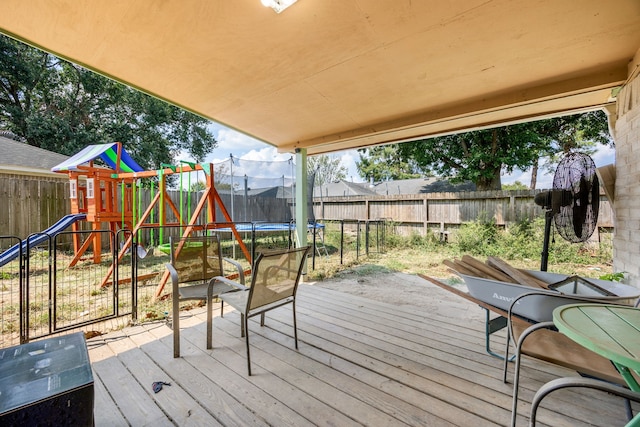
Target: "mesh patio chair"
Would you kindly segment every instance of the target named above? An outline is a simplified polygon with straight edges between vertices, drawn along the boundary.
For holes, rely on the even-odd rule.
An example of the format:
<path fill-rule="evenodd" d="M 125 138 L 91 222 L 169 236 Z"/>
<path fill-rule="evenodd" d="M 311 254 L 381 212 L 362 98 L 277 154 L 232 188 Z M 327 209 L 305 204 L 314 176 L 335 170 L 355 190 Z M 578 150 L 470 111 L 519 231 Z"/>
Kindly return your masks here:
<path fill-rule="evenodd" d="M 207 312 L 207 349 L 212 349 L 212 300 L 222 293 L 227 292 L 235 288 L 217 279 L 219 277 L 224 277 L 223 261 L 233 265 L 240 283 L 244 284 L 244 271 L 241 264 L 231 259 L 222 257 L 219 240 L 216 236 L 194 236 L 185 238 L 170 238 L 171 256 L 171 263 L 165 265 L 170 274 L 172 285 L 172 323 L 174 342 L 174 358 L 180 357 L 180 312 L 179 308 L 180 302 L 190 300 L 206 300 Z"/>
<path fill-rule="evenodd" d="M 252 278 L 250 287 L 246 287 L 228 279 L 220 277 L 217 279 L 239 290 L 238 292 L 230 292 L 221 294 L 220 299 L 236 309 L 241 313 L 241 336 L 245 337 L 247 356 L 248 375 L 251 375 L 251 366 L 249 340 L 248 319 L 257 315 L 261 316 L 260 325 L 264 326 L 266 312 L 287 304 L 292 304 L 295 347 L 298 350 L 298 344 L 295 305 L 295 297 L 309 246 L 289 250 L 265 253 L 261 253 L 256 257 L 252 271 Z"/>
<path fill-rule="evenodd" d="M 602 302 L 591 298 L 583 298 L 573 295 L 569 296 L 560 294 L 551 296 L 547 293 L 531 292 L 519 296 L 512 301 L 508 314 L 508 329 L 503 374 L 503 382 L 507 383 L 509 349 L 511 340 L 515 342 L 515 362 L 513 382 L 512 408 L 511 427 L 515 426 L 516 422 L 518 403 L 519 381 L 523 355 L 541 360 L 576 371 L 581 375 L 607 383 L 615 387 L 626 387 L 626 383 L 620 374 L 609 360 L 582 346 L 558 331 L 552 321 L 536 323 L 532 324 L 514 315 L 512 309 L 529 297 L 543 295 L 550 298 L 566 299 L 569 303 L 573 303 L 577 300 L 593 303 Z M 625 400 L 627 416 L 632 417 L 629 401 Z M 619 393 L 623 398 L 625 393 Z"/>

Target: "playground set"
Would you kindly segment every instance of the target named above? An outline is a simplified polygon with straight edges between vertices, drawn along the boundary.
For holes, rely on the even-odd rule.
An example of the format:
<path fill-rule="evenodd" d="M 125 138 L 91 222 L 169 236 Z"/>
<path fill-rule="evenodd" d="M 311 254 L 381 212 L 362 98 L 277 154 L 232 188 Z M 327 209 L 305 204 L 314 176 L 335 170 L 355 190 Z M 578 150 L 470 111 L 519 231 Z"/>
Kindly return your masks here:
<path fill-rule="evenodd" d="M 135 162 L 119 142 L 89 146 L 51 170 L 55 172 L 68 174 L 70 182 L 71 213 L 42 233 L 44 237 L 56 234 L 71 225 L 74 232 L 79 230 L 79 220 L 91 223 L 91 231 L 83 243 L 78 232 L 73 234 L 74 256 L 69 266 L 75 266 L 88 249 L 92 247 L 94 264 L 100 263 L 102 246 L 100 231 L 107 229 L 115 233 L 122 229 L 131 231 L 119 249 L 117 257 L 119 261 L 130 249 L 138 232 L 146 227 L 159 227 L 159 241 L 163 242 L 163 228 L 169 226 L 182 226 L 182 237 L 188 237 L 192 232 L 219 228 L 216 222 L 216 205 L 226 220 L 220 227 L 230 228 L 247 260 L 252 260 L 249 252 L 214 186 L 214 165 L 182 162 L 179 166 L 163 165 L 161 169 L 147 172 Z M 167 193 L 167 175 L 203 171 L 206 177 L 205 188 L 188 221 Z M 140 180 L 152 178 L 152 201 L 143 211 L 139 198 Z M 156 291 L 156 296 L 160 295 L 170 275 L 165 270 Z M 113 263 L 102 282 L 101 287 L 111 285 L 110 278 L 113 274 Z M 178 221 L 167 222 L 167 209 L 171 209 Z M 198 218 L 206 210 L 207 224 L 198 224 Z M 95 159 L 100 159 L 106 166 L 94 164 Z M 174 250 L 179 253 L 182 248 L 180 243 Z M 20 248 L 11 249 L 17 253 Z M 156 182 L 159 189 L 155 193 Z M 28 244 L 38 244 L 35 240 Z M 157 222 L 154 214 L 157 210 Z"/>

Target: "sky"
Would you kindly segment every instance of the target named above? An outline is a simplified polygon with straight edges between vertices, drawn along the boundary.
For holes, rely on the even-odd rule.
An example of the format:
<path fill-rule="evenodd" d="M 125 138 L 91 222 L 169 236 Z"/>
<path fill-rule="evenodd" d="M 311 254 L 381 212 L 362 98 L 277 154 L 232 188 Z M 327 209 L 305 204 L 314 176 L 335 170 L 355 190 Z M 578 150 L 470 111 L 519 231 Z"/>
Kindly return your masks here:
<path fill-rule="evenodd" d="M 217 163 L 228 159 L 232 153 L 234 157 L 249 160 L 272 161 L 281 161 L 290 159 L 292 153 L 278 153 L 276 148 L 231 129 L 212 122 L 211 129 L 219 145 L 204 159 L 208 163 Z M 341 163 L 347 170 L 347 181 L 358 182 L 364 182 L 357 172 L 356 163 L 359 158 L 358 150 L 348 150 L 329 154 L 341 158 Z M 614 148 L 600 146 L 597 152 L 591 156 L 597 168 L 614 162 Z M 531 171 L 514 170 L 513 174 L 503 174 L 502 179 L 502 184 L 508 184 L 517 181 L 529 186 L 531 175 Z M 540 171 L 538 177 L 536 189 L 552 188 L 553 173 L 547 173 Z M 180 160 L 191 160 L 184 157 Z"/>

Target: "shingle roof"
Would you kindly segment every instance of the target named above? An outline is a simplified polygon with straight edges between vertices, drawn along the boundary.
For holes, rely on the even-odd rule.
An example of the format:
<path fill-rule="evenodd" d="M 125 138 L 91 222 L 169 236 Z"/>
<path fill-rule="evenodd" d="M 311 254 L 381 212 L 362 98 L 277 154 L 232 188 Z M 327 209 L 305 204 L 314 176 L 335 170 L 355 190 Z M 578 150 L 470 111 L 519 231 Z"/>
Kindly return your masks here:
<path fill-rule="evenodd" d="M 352 196 L 375 195 L 376 193 L 370 188 L 368 183 L 355 183 L 342 180 L 334 183 L 325 184 L 321 186 L 315 186 L 313 197 L 347 197 Z"/>
<path fill-rule="evenodd" d="M 385 195 L 414 194 L 442 192 L 450 192 L 475 191 L 475 184 L 468 182 L 457 184 L 453 184 L 446 179 L 436 178 L 419 178 L 415 179 L 399 180 L 377 183 L 373 189 L 377 194 Z"/>
<path fill-rule="evenodd" d="M 64 177 L 63 175 L 51 173 L 51 168 L 68 159 L 68 156 L 63 155 L 23 143 L 15 140 L 0 136 L 0 166 L 0 171 L 7 173 L 30 174 L 43 174 Z"/>

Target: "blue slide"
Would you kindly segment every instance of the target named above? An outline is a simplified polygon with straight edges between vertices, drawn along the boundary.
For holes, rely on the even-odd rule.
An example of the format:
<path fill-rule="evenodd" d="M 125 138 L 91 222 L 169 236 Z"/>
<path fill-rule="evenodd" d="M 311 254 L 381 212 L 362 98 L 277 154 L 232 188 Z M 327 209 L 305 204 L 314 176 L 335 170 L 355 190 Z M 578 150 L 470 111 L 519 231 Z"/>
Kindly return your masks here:
<path fill-rule="evenodd" d="M 59 220 L 53 225 L 42 232 L 29 237 L 28 242 L 29 247 L 35 246 L 47 240 L 47 238 L 52 237 L 63 231 L 72 224 L 78 221 L 85 220 L 87 215 L 84 212 L 79 214 L 70 214 L 65 216 Z M 0 255 L 0 267 L 15 259 L 20 254 L 20 244 L 18 243 L 7 250 Z M 27 245 L 27 241 L 22 241 L 22 250 L 26 252 Z"/>

